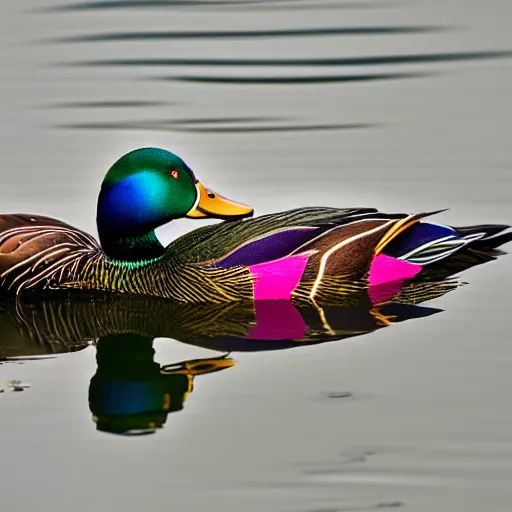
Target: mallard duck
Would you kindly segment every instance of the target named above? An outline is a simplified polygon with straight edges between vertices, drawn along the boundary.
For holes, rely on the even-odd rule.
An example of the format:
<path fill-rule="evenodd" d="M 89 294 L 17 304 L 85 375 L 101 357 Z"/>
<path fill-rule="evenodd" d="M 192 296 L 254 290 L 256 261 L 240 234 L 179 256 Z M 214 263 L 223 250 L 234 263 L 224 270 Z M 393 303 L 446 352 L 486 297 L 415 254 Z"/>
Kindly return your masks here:
<path fill-rule="evenodd" d="M 225 198 L 203 186 L 188 165 L 175 154 L 158 148 L 141 148 L 124 155 L 108 171 L 102 184 L 97 204 L 97 225 L 100 244 L 91 236 L 58 220 L 21 214 L 0 216 L 0 293 L 6 295 L 33 293 L 87 291 L 145 295 L 191 303 L 272 300 L 289 300 L 322 303 L 334 303 L 355 287 L 374 287 L 415 278 L 424 269 L 465 249 L 482 250 L 492 249 L 512 239 L 512 229 L 506 225 L 486 225 L 457 228 L 426 222 L 422 219 L 435 212 L 415 214 L 384 214 L 373 208 L 350 208 L 344 209 L 317 207 L 300 208 L 250 219 L 253 209 Z M 155 229 L 173 220 L 186 217 L 223 219 L 229 221 L 196 229 L 164 247 L 155 236 Z"/>

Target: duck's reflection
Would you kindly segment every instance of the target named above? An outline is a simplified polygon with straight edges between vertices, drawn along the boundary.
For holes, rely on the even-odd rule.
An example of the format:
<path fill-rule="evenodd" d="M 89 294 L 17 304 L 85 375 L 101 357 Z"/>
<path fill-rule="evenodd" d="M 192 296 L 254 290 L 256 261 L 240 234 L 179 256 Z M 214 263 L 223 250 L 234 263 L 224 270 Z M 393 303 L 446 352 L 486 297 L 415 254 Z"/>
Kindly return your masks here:
<path fill-rule="evenodd" d="M 401 321 L 428 316 L 441 310 L 417 305 L 427 300 L 439 297 L 456 288 L 459 282 L 447 278 L 453 273 L 488 260 L 492 255 L 464 254 L 456 266 L 434 268 L 423 280 L 396 283 L 373 289 L 355 289 L 344 294 L 342 304 L 297 304 L 283 301 L 218 305 L 191 305 L 138 297 L 106 297 L 76 301 L 55 298 L 36 301 L 5 301 L 0 304 L 0 360 L 25 359 L 80 350 L 92 344 L 96 345 L 97 369 L 90 383 L 88 403 L 98 430 L 121 434 L 136 434 L 153 432 L 164 425 L 169 413 L 182 410 L 185 401 L 192 390 L 195 377 L 229 368 L 236 362 L 224 354 L 239 351 L 263 351 L 289 349 L 367 334 Z M 223 356 L 162 365 L 154 361 L 154 338 L 170 338 L 189 344 L 222 352 Z"/>
<path fill-rule="evenodd" d="M 191 360 L 164 366 L 160 366 L 154 359 L 153 339 L 146 336 L 131 334 L 103 336 L 97 344 L 97 370 L 90 383 L 89 394 L 89 405 L 98 430 L 114 433 L 130 435 L 151 433 L 164 426 L 169 413 L 182 410 L 186 399 L 193 390 L 194 378 L 198 375 L 219 371 L 233 366 L 235 361 L 224 356 L 216 358 Z"/>

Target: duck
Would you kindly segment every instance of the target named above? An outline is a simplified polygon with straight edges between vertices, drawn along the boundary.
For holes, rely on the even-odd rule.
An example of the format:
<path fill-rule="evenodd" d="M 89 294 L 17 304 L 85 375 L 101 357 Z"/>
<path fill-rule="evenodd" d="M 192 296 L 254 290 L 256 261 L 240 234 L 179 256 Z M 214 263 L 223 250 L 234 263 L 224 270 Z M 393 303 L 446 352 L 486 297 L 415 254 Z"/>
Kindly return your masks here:
<path fill-rule="evenodd" d="M 255 217 L 253 208 L 220 195 L 202 184 L 193 171 L 178 155 L 164 149 L 148 147 L 132 150 L 116 161 L 106 173 L 98 196 L 96 217 L 99 240 L 77 228 L 53 218 L 26 214 L 0 214 L 0 296 L 64 294 L 91 294 L 141 295 L 188 303 L 211 303 L 288 300 L 300 303 L 337 304 L 355 289 L 385 289 L 384 295 L 394 293 L 390 283 L 401 283 L 421 278 L 425 271 L 458 254 L 491 251 L 512 239 L 512 230 L 509 225 L 487 224 L 457 228 L 425 221 L 426 217 L 440 212 L 385 214 L 374 208 L 303 207 Z M 178 238 L 165 247 L 154 234 L 157 228 L 181 218 L 218 219 L 224 222 L 202 226 Z"/>

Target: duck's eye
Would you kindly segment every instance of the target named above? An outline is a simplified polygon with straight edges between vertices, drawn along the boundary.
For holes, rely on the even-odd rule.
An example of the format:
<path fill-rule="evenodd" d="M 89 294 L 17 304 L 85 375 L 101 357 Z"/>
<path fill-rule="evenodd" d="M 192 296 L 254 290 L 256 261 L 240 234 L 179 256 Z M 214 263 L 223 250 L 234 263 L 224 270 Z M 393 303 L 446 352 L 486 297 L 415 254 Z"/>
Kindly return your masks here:
<path fill-rule="evenodd" d="M 170 171 L 172 172 L 170 173 L 173 178 L 176 179 L 179 177 L 179 174 L 178 170 L 174 169 Z"/>

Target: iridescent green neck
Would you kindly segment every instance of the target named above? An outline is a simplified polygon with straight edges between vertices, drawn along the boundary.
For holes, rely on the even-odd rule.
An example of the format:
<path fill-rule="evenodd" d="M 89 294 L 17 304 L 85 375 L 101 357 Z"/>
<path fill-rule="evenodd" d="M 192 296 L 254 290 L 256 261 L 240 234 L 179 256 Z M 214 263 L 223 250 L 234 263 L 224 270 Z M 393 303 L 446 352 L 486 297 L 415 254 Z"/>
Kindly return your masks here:
<path fill-rule="evenodd" d="M 110 261 L 116 264 L 135 268 L 149 264 L 161 259 L 165 251 L 165 249 L 157 238 L 154 231 L 144 235 L 118 238 L 110 237 L 102 237 L 101 243 L 104 251 Z"/>

